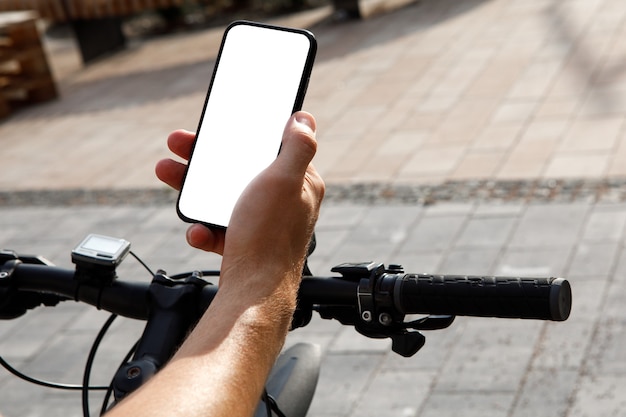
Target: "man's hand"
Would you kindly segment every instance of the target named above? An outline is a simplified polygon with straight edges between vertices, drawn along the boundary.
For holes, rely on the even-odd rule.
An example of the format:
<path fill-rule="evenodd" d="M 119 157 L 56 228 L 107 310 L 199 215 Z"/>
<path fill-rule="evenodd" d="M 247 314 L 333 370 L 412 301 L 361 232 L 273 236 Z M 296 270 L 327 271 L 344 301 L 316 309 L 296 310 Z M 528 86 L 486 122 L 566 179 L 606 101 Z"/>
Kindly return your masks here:
<path fill-rule="evenodd" d="M 214 230 L 195 224 L 188 229 L 187 238 L 192 246 L 223 254 L 219 290 L 210 306 L 171 361 L 145 385 L 112 409 L 110 416 L 212 416 L 216 417 L 249 416 L 254 412 L 270 370 L 284 342 L 293 314 L 305 256 L 324 192 L 324 183 L 310 163 L 316 151 L 315 120 L 307 113 L 299 112 L 290 118 L 284 132 L 281 152 L 273 163 L 255 178 L 244 191 L 236 205 L 227 231 Z M 180 188 L 185 169 L 185 164 L 168 159 L 159 162 L 155 170 L 159 178 L 176 189 Z M 170 150 L 188 160 L 194 137 L 190 132 L 178 131 L 171 134 L 168 140 Z"/>
<path fill-rule="evenodd" d="M 282 228 L 268 227 L 272 221 L 286 224 L 289 218 L 284 216 L 296 212 L 305 217 L 318 209 L 324 193 L 324 183 L 310 162 L 315 154 L 317 143 L 315 139 L 315 120 L 309 113 L 298 112 L 289 119 L 285 129 L 281 151 L 276 160 L 247 187 L 235 208 L 229 228 L 231 236 L 230 242 L 243 238 L 237 230 L 252 226 L 263 229 L 245 234 L 256 237 L 262 235 L 267 237 L 266 241 L 276 242 L 271 236 Z M 188 229 L 187 240 L 191 246 L 220 254 L 224 253 L 225 238 L 223 229 L 211 229 L 199 224 L 194 224 Z M 156 166 L 157 177 L 176 190 L 180 190 L 186 165 L 171 159 L 163 159 Z M 186 160 L 189 158 L 195 137 L 194 133 L 179 130 L 172 133 L 168 139 L 168 146 L 173 153 Z M 267 220 L 264 226 L 251 222 L 261 214 L 263 219 Z M 293 187 L 303 188 L 301 194 L 293 193 Z M 300 221 L 291 216 L 290 221 L 298 223 Z M 304 225 L 290 224 L 296 228 Z M 298 201 L 293 201 L 296 194 Z"/>
<path fill-rule="evenodd" d="M 315 138 L 315 120 L 309 113 L 299 112 L 291 117 L 285 126 L 281 151 L 276 160 L 252 181 L 244 191 L 235 207 L 227 232 L 221 229 L 208 228 L 200 224 L 190 226 L 187 233 L 188 243 L 194 247 L 225 255 L 222 267 L 223 277 L 229 277 L 228 270 L 235 265 L 253 265 L 273 268 L 284 273 L 286 268 L 293 269 L 299 267 L 304 257 L 307 245 L 312 233 L 324 192 L 324 183 L 310 162 L 314 156 L 317 146 Z M 180 189 L 186 165 L 167 158 L 156 165 L 156 174 L 165 183 L 176 189 Z M 177 155 L 184 159 L 189 159 L 195 134 L 184 131 L 175 131 L 168 137 L 168 147 Z"/>

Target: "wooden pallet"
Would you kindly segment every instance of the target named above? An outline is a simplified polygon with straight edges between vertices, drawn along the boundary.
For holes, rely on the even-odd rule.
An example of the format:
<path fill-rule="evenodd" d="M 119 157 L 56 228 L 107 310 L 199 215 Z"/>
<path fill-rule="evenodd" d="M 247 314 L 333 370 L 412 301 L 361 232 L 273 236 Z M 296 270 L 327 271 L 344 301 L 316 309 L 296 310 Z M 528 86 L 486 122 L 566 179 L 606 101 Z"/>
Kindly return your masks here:
<path fill-rule="evenodd" d="M 127 16 L 148 10 L 152 10 L 177 6 L 181 6 L 187 1 L 192 1 L 196 2 L 201 0 L 0 0 L 0 11 L 10 11 L 31 10 L 37 12 L 41 18 L 51 21 L 61 22 L 77 20 L 89 20 L 110 17 L 122 17 Z"/>
<path fill-rule="evenodd" d="M 37 15 L 32 12 L 9 12 L 0 14 L 0 118 L 8 116 L 14 109 L 24 106 L 54 99 L 58 94 L 40 38 L 38 29 L 36 25 Z"/>

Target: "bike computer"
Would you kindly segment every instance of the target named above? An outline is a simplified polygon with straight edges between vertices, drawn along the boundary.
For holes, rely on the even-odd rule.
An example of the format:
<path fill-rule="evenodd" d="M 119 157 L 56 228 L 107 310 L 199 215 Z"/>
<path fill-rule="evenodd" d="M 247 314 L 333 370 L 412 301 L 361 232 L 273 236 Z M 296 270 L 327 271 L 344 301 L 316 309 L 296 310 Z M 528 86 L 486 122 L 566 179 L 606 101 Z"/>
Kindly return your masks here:
<path fill-rule="evenodd" d="M 123 239 L 95 234 L 89 234 L 72 252 L 72 262 L 77 263 L 113 267 L 119 265 L 128 253 L 130 249 L 130 242 Z"/>

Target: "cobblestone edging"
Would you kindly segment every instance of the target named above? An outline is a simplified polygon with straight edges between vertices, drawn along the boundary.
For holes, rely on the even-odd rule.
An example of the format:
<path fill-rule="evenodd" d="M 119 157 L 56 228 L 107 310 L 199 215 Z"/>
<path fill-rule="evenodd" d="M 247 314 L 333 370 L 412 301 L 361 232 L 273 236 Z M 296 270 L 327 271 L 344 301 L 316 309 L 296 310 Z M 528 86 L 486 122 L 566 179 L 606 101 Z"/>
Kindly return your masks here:
<path fill-rule="evenodd" d="M 444 202 L 451 202 L 536 203 L 587 201 L 594 202 L 626 202 L 626 177 L 618 179 L 580 180 L 529 180 L 507 181 L 483 180 L 451 181 L 435 185 L 400 185 L 368 184 L 338 185 L 328 187 L 326 200 L 365 202 L 374 203 L 378 201 L 428 205 Z"/>
<path fill-rule="evenodd" d="M 501 181 L 487 180 L 449 181 L 436 185 L 402 185 L 371 183 L 345 184 L 327 184 L 325 202 L 349 202 L 373 204 L 380 203 L 412 204 L 427 205 L 445 202 L 539 203 L 584 201 L 593 202 L 626 202 L 626 178 L 594 180 L 537 180 Z M 171 204 L 176 201 L 177 195 L 175 191 L 164 188 L 149 189 L 107 189 L 91 190 L 81 189 L 59 190 L 0 191 L 0 207 L 33 206 L 119 205 L 133 205 L 138 206 Z"/>

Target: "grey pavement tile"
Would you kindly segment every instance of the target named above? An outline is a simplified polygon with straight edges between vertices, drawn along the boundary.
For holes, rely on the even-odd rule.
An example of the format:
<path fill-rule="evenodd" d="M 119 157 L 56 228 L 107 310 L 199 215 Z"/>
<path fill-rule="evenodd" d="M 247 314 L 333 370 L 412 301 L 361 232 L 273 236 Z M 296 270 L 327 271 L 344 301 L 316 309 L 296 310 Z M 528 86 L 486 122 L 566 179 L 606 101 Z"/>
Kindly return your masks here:
<path fill-rule="evenodd" d="M 591 212 L 584 229 L 582 238 L 586 241 L 590 240 L 597 241 L 619 241 L 623 236 L 626 223 L 626 206 L 619 204 L 614 205 L 598 206 Z"/>
<path fill-rule="evenodd" d="M 434 392 L 464 391 L 479 392 L 486 391 L 491 392 L 500 391 L 515 392 L 522 381 L 529 363 L 532 358 L 542 323 L 531 321 L 470 318 L 462 320 L 467 321 L 463 329 L 463 334 L 459 336 L 459 341 L 452 350 L 434 386 Z M 487 368 L 492 371 L 486 372 Z"/>
<path fill-rule="evenodd" d="M 456 238 L 462 229 L 468 218 L 467 214 L 436 215 L 431 216 L 426 213 L 411 230 L 405 242 L 403 242 L 403 251 L 417 251 L 441 249 L 444 250 L 450 248 L 454 243 Z"/>
<path fill-rule="evenodd" d="M 614 417 L 621 416 L 626 408 L 626 399 L 623 392 L 623 387 L 624 375 L 599 375 L 601 376 L 586 377 L 582 379 L 567 415 L 570 417 L 588 417 L 601 416 Z"/>
<path fill-rule="evenodd" d="M 546 369 L 551 369 L 557 372 L 568 370 L 582 370 L 591 346 L 595 344 L 597 330 L 603 321 L 602 306 L 605 300 L 606 283 L 598 280 L 587 280 L 579 282 L 572 282 L 573 300 L 573 306 L 570 318 L 564 323 L 545 323 L 532 363 L 533 368 Z"/>
<path fill-rule="evenodd" d="M 349 416 L 363 392 L 369 384 L 372 378 L 374 370 L 384 356 L 380 354 L 360 354 L 328 354 L 323 361 L 316 396 L 311 405 L 310 412 L 311 416 L 325 416 L 334 414 L 344 416 Z M 341 381 L 338 385 L 335 381 Z"/>
<path fill-rule="evenodd" d="M 617 261 L 618 251 L 620 245 L 616 242 L 602 243 L 589 243 L 582 241 L 577 246 L 569 268 L 568 277 L 573 278 L 590 278 L 607 277 L 614 269 Z"/>
<path fill-rule="evenodd" d="M 390 371 L 383 368 L 377 376 L 366 389 L 351 415 L 357 417 L 377 417 L 381 415 L 387 415 L 391 417 L 409 417 L 416 416 L 428 396 L 431 382 L 435 375 L 433 371 L 424 371 L 412 369 L 404 370 L 399 369 Z"/>
<path fill-rule="evenodd" d="M 623 318 L 606 317 L 601 314 L 596 327 L 597 331 L 589 339 L 590 348 L 585 365 L 584 370 L 583 377 L 590 378 L 612 375 L 620 376 L 626 378 L 626 359 L 624 356 L 624 343 L 626 343 L 626 324 Z"/>
<path fill-rule="evenodd" d="M 388 205 L 371 206 L 360 221 L 358 228 L 354 228 L 350 238 L 356 241 L 370 241 L 376 244 L 387 244 L 396 245 L 404 241 L 407 237 L 411 226 L 422 215 L 422 208 L 418 206 L 404 205 L 400 206 Z"/>
<path fill-rule="evenodd" d="M 81 403 L 80 396 L 75 392 L 47 392 L 40 401 L 33 401 L 26 416 L 31 417 L 42 416 L 42 415 L 58 417 L 66 416 L 72 413 L 72 410 L 81 410 Z M 90 398 L 90 405 L 92 406 L 92 410 L 99 410 L 101 405 L 101 396 L 92 395 Z"/>
<path fill-rule="evenodd" d="M 17 329 L 20 325 L 18 321 L 12 320 L 3 320 L 0 324 L 0 340 L 4 340 L 6 336 Z"/>
<path fill-rule="evenodd" d="M 28 360 L 33 357 L 42 350 L 62 332 L 64 328 L 70 324 L 76 317 L 76 312 L 68 312 L 58 308 L 52 309 L 39 309 L 30 313 L 21 318 L 19 327 L 12 327 L 11 331 L 7 332 L 6 337 L 0 341 L 0 353 L 9 359 L 17 359 Z M 5 325 L 5 322 L 0 322 L 0 325 Z"/>
<path fill-rule="evenodd" d="M 424 407 L 418 415 L 420 417 L 455 417 L 459 416 L 470 417 L 504 417 L 508 416 L 510 407 L 514 400 L 515 392 L 497 391 L 489 392 L 436 392 L 429 396 Z"/>
<path fill-rule="evenodd" d="M 325 259 L 333 255 L 335 251 L 339 249 L 345 241 L 349 232 L 347 229 L 337 229 L 317 228 L 315 232 L 316 236 L 316 248 L 309 260 Z"/>
<path fill-rule="evenodd" d="M 3 408 L 3 417 L 18 417 L 22 416 L 35 417 L 39 415 L 43 415 L 46 413 L 41 411 L 37 412 L 32 409 L 36 407 L 40 409 L 48 410 L 51 414 L 56 412 L 59 416 L 63 412 L 69 412 L 65 407 L 66 402 L 54 409 L 47 401 L 47 394 L 45 389 L 24 389 L 29 386 L 26 382 L 20 381 L 20 383 L 14 385 L 10 384 L 3 387 L 2 397 L 0 398 Z M 75 393 L 65 393 L 66 400 L 70 400 L 77 397 Z M 80 408 L 72 408 L 75 410 L 80 410 Z"/>
<path fill-rule="evenodd" d="M 311 273 L 315 276 L 333 276 L 335 275 L 329 271 L 335 265 L 331 265 L 331 262 L 327 259 L 322 259 L 317 257 L 313 259 L 309 259 L 308 263 Z"/>
<path fill-rule="evenodd" d="M 78 333 L 74 332 L 70 333 L 60 331 L 53 340 L 46 344 L 45 349 L 41 349 L 30 359 L 28 363 L 20 367 L 23 372 L 50 381 L 63 381 L 67 383 L 80 384 L 88 353 L 84 348 L 92 343 L 99 328 L 95 328 L 88 331 Z M 121 362 L 122 356 L 109 361 L 109 370 L 114 364 Z M 94 373 L 96 381 L 99 375 Z M 102 383 L 102 377 L 99 382 Z"/>
<path fill-rule="evenodd" d="M 492 215 L 488 217 L 481 217 L 475 216 L 466 224 L 464 229 L 456 242 L 456 247 L 502 247 L 508 240 L 512 231 L 519 219 L 515 216 L 510 216 L 496 217 Z"/>
<path fill-rule="evenodd" d="M 568 262 L 571 256 L 572 248 L 564 246 L 535 248 L 531 244 L 528 248 L 516 248 L 507 247 L 501 255 L 494 270 L 494 275 L 515 276 L 532 276 L 547 277 L 553 276 L 560 277 L 567 277 L 568 267 Z"/>
<path fill-rule="evenodd" d="M 440 265 L 444 256 L 444 251 L 427 251 L 415 252 L 408 250 L 400 250 L 395 255 L 393 259 L 402 265 L 407 273 L 434 273 L 440 270 Z"/>
<path fill-rule="evenodd" d="M 570 399 L 576 388 L 577 375 L 577 371 L 554 369 L 542 369 L 540 370 L 531 370 L 528 375 L 521 392 L 515 403 L 511 413 L 509 415 L 515 417 L 534 417 L 543 415 L 549 410 L 550 415 L 559 416 L 565 416 L 570 405 Z"/>
<path fill-rule="evenodd" d="M 353 218 L 359 219 L 358 227 L 350 227 L 346 230 L 350 223 L 341 227 L 336 226 L 325 226 L 323 216 L 319 221 L 320 239 L 318 243 L 321 251 L 314 254 L 313 259 L 316 259 L 320 254 L 323 258 L 317 261 L 317 265 L 325 265 L 328 269 L 341 263 L 350 262 L 376 261 L 388 264 L 395 262 L 391 257 L 408 236 L 410 225 L 421 215 L 421 208 L 412 206 L 370 206 L 367 210 L 357 209 Z M 338 218 L 342 218 L 347 215 L 346 207 L 341 206 L 338 212 L 332 208 L 327 210 L 332 225 Z M 321 248 L 325 238 L 330 244 L 330 248 Z M 329 237 L 328 230 L 335 231 Z"/>
<path fill-rule="evenodd" d="M 626 341 L 626 322 L 623 311 L 624 301 L 626 294 L 626 286 L 624 277 L 617 277 L 614 281 L 610 282 L 605 289 L 605 296 L 602 300 L 602 304 L 597 307 L 595 312 L 596 322 L 593 334 L 588 338 L 590 347 L 585 365 L 585 376 L 618 375 L 626 376 L 626 355 L 624 355 L 624 345 Z"/>
<path fill-rule="evenodd" d="M 354 241 L 349 234 L 344 243 L 333 254 L 327 258 L 326 264 L 328 268 L 347 262 L 371 262 L 371 261 L 384 263 L 395 262 L 393 255 L 395 251 L 395 245 L 390 243 L 381 243 L 373 241 L 368 241 L 364 240 L 359 243 Z"/>
<path fill-rule="evenodd" d="M 193 270 L 219 270 L 221 266 L 221 262 L 222 258 L 219 255 L 202 251 L 193 251 L 190 256 L 186 260 L 186 267 L 177 266 L 175 270 L 167 271 L 169 273 L 175 273 L 190 272 Z M 218 278 L 205 277 L 209 282 L 217 282 Z"/>
<path fill-rule="evenodd" d="M 301 328 L 291 331 L 288 335 L 285 344 L 285 348 L 292 346 L 297 343 L 310 343 L 318 345 L 321 347 L 323 354 L 327 353 L 337 336 L 343 329 L 342 325 L 338 321 L 321 319 L 318 315 L 314 315 L 310 324 L 306 326 L 305 330 Z"/>
<path fill-rule="evenodd" d="M 289 334 L 284 346 L 284 349 L 287 349 L 299 343 L 306 343 L 316 345 L 320 347 L 323 356 L 328 353 L 330 344 L 331 344 L 335 337 L 335 335 L 331 333 L 313 333 L 307 332 L 295 331 Z"/>
<path fill-rule="evenodd" d="M 354 328 L 344 327 L 336 335 L 329 349 L 329 352 L 337 354 L 371 353 L 377 353 L 384 354 L 391 351 L 391 340 L 387 338 L 383 339 L 371 339 L 361 335 Z"/>
<path fill-rule="evenodd" d="M 425 216 L 433 216 L 462 215 L 468 215 L 472 213 L 476 210 L 476 205 L 471 203 L 447 203 L 443 202 L 443 203 L 431 205 L 425 208 Z"/>
<path fill-rule="evenodd" d="M 335 205 L 331 205 L 323 203 L 320 212 L 317 230 L 324 231 L 327 229 L 343 229 L 352 227 L 356 225 L 360 222 L 368 208 L 362 205 L 347 204 Z"/>
<path fill-rule="evenodd" d="M 589 204 L 553 204 L 549 205 L 532 205 L 528 207 L 514 233 L 511 239 L 510 246 L 523 248 L 571 246 L 577 241 L 582 226 L 589 210 Z"/>
<path fill-rule="evenodd" d="M 605 303 L 603 306 L 603 314 L 609 317 L 620 317 L 622 314 L 621 309 L 623 305 L 624 297 L 626 297 L 626 275 L 621 273 L 621 271 L 616 271 L 609 282 L 606 291 L 606 296 Z"/>
<path fill-rule="evenodd" d="M 617 254 L 618 258 L 615 265 L 613 275 L 615 282 L 623 282 L 626 278 L 626 248 L 623 247 L 619 249 L 619 253 Z"/>
<path fill-rule="evenodd" d="M 443 274 L 460 275 L 479 275 L 477 276 L 493 275 L 493 269 L 500 253 L 500 248 L 488 247 L 484 248 L 455 248 L 448 252 L 446 257 L 439 267 L 437 273 Z"/>

